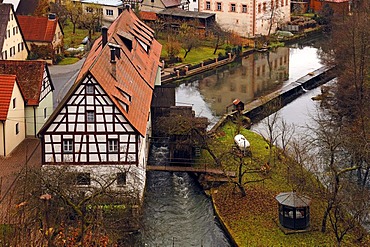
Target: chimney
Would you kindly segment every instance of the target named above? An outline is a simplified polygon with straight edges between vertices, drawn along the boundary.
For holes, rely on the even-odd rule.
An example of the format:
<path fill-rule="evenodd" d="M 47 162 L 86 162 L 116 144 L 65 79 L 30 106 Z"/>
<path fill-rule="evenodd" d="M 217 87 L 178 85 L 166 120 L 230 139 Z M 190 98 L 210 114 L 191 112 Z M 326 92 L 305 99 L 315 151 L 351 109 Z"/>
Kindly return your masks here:
<path fill-rule="evenodd" d="M 56 14 L 54 13 L 49 13 L 48 16 L 48 20 L 56 20 Z"/>
<path fill-rule="evenodd" d="M 111 63 L 115 63 L 116 61 L 115 62 L 116 52 L 116 48 L 112 46 L 110 46 L 110 61 Z"/>
<path fill-rule="evenodd" d="M 108 40 L 108 28 L 105 26 L 103 26 L 102 29 L 102 47 L 103 47 L 107 44 Z"/>

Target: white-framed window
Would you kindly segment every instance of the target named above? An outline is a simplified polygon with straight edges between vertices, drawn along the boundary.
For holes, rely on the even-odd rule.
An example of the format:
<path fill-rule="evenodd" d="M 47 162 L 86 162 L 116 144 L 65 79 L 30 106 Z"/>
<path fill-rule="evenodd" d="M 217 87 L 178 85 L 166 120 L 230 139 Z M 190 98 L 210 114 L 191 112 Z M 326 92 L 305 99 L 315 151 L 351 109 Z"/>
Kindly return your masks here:
<path fill-rule="evenodd" d="M 87 122 L 94 122 L 95 120 L 95 115 L 94 111 L 90 110 L 89 109 L 86 113 L 86 118 Z"/>
<path fill-rule="evenodd" d="M 73 151 L 73 140 L 71 139 L 64 139 L 63 142 L 63 152 L 66 153 L 72 153 Z"/>
<path fill-rule="evenodd" d="M 106 15 L 109 16 L 113 16 L 113 10 L 111 9 L 106 9 Z"/>
<path fill-rule="evenodd" d="M 243 13 L 247 13 L 247 5 L 242 5 L 242 11 Z"/>
<path fill-rule="evenodd" d="M 231 12 L 236 12 L 236 4 L 231 4 L 231 10 L 230 8 Z"/>
<path fill-rule="evenodd" d="M 217 2 L 217 9 L 218 11 L 222 11 L 222 3 L 221 2 Z"/>
<path fill-rule="evenodd" d="M 89 84 L 87 85 L 86 86 L 86 94 L 93 94 L 94 92 L 94 85 Z"/>
<path fill-rule="evenodd" d="M 108 151 L 111 152 L 117 152 L 118 150 L 118 139 L 109 139 L 108 142 Z"/>
<path fill-rule="evenodd" d="M 121 173 L 117 173 L 116 182 L 117 182 L 117 186 L 122 186 L 126 185 L 127 181 L 127 173 L 125 172 L 119 172 Z"/>
<path fill-rule="evenodd" d="M 210 10 L 211 9 L 210 5 L 211 7 L 210 1 L 206 1 L 206 10 Z"/>
<path fill-rule="evenodd" d="M 90 173 L 77 173 L 76 176 L 76 185 L 90 185 L 91 183 L 91 178 Z"/>
<path fill-rule="evenodd" d="M 16 135 L 18 135 L 20 130 L 19 129 L 19 123 L 16 123 L 15 127 L 15 131 Z"/>

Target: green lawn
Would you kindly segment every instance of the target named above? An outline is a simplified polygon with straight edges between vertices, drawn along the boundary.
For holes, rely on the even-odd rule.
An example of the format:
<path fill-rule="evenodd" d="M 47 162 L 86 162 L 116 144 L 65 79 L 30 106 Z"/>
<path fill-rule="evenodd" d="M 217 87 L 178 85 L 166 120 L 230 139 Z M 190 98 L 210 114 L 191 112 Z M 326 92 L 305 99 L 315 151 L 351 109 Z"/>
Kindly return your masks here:
<path fill-rule="evenodd" d="M 80 45 L 82 40 L 87 36 L 88 36 L 88 30 L 84 29 L 80 29 L 76 27 L 76 30 L 74 34 L 73 33 L 73 26 L 71 22 L 67 21 L 67 23 L 64 27 L 63 25 L 64 39 L 64 44 L 66 48 L 72 47 L 76 48 Z M 95 32 L 92 37 L 93 40 L 102 34 L 99 32 Z"/>
<path fill-rule="evenodd" d="M 73 64 L 80 60 L 79 58 L 75 57 L 66 57 L 62 59 L 58 64 L 59 65 L 66 65 Z"/>
<path fill-rule="evenodd" d="M 327 233 L 321 233 L 320 229 L 322 217 L 324 212 L 324 205 L 321 199 L 316 192 L 317 184 L 310 173 L 305 170 L 302 170 L 294 174 L 289 173 L 286 159 L 282 158 L 274 164 L 270 164 L 271 169 L 269 173 L 265 174 L 259 173 L 251 173 L 243 177 L 244 181 L 251 181 L 265 177 L 267 179 L 262 182 L 248 183 L 244 186 L 248 196 L 242 197 L 239 191 L 231 184 L 225 184 L 219 187 L 212 189 L 211 193 L 216 208 L 222 220 L 239 246 L 337 246 L 334 235 L 329 226 Z M 281 192 L 288 192 L 293 190 L 293 188 L 300 188 L 296 191 L 301 191 L 312 199 L 310 209 L 311 227 L 311 231 L 285 235 L 280 229 L 277 223 L 278 219 L 278 211 L 277 202 L 274 197 Z M 269 158 L 269 153 L 268 146 L 261 136 L 249 130 L 244 129 L 240 132 L 247 138 L 251 145 L 251 149 L 253 161 L 247 164 L 249 168 L 261 167 Z M 218 146 L 224 146 L 223 152 L 227 152 L 233 144 L 233 138 L 236 133 L 234 124 L 227 123 L 218 134 Z M 355 240 L 357 235 L 353 232 L 351 232 L 343 239 L 342 246 L 369 246 L 370 242 L 366 236 L 361 243 Z M 236 160 L 231 159 L 223 163 L 226 170 L 236 170 Z"/>

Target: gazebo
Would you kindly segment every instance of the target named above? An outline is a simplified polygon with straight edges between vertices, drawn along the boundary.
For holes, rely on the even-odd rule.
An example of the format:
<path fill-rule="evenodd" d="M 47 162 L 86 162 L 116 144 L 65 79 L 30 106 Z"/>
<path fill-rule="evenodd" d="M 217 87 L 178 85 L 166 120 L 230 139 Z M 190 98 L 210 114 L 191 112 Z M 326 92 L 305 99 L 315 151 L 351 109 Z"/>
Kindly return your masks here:
<path fill-rule="evenodd" d="M 308 196 L 300 195 L 293 191 L 294 192 L 286 192 L 278 194 L 275 198 L 278 202 L 279 210 L 279 222 L 283 227 L 295 230 L 302 230 L 308 228 L 310 221 L 310 212 L 309 207 L 311 200 Z"/>

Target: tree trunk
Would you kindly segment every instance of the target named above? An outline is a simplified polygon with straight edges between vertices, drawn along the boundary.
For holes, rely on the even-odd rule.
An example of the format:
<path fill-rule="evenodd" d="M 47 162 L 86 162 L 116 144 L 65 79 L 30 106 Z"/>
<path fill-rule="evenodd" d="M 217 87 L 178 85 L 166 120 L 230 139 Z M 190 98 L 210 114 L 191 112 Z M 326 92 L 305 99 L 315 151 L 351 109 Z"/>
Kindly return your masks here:
<path fill-rule="evenodd" d="M 215 48 L 213 54 L 216 54 L 217 50 L 218 50 L 220 37 L 218 34 L 216 43 Z"/>

